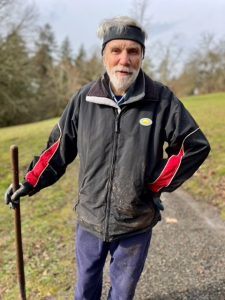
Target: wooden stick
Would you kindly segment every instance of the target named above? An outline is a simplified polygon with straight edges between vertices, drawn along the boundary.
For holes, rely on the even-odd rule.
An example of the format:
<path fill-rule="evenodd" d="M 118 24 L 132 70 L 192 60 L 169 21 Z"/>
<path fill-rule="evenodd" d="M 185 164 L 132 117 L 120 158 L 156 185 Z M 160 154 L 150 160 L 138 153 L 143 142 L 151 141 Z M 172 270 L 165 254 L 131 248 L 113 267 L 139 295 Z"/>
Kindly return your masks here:
<path fill-rule="evenodd" d="M 26 300 L 25 278 L 24 268 L 23 251 L 22 242 L 21 221 L 20 207 L 20 203 L 19 202 L 14 211 L 15 211 L 15 226 L 16 248 L 17 270 L 17 274 L 20 290 L 20 295 L 22 300 Z M 15 192 L 19 187 L 19 166 L 18 151 L 18 147 L 14 145 L 10 146 L 11 160 L 13 179 L 13 191 Z"/>

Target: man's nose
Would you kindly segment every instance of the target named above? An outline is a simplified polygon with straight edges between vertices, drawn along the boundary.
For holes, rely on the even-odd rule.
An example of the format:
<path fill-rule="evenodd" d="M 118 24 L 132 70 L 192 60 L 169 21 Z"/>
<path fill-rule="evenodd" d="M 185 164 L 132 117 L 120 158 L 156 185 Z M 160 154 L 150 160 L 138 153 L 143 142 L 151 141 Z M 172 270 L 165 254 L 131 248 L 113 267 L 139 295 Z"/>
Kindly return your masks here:
<path fill-rule="evenodd" d="M 122 65 L 126 65 L 124 66 L 130 65 L 130 58 L 129 54 L 125 51 L 123 51 L 120 55 L 120 64 Z"/>

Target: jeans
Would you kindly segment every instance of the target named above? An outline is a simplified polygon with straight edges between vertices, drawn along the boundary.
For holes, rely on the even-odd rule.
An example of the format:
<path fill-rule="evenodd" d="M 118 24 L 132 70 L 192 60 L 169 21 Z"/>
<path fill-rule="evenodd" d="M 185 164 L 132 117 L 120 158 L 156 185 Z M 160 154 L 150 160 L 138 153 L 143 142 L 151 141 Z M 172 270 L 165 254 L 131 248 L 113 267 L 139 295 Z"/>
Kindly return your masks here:
<path fill-rule="evenodd" d="M 151 237 L 151 231 L 138 234 L 122 239 L 110 242 L 105 242 L 99 239 L 78 225 L 77 229 L 76 244 L 77 276 L 77 284 L 75 292 L 75 300 L 100 300 L 101 298 L 103 275 L 103 270 L 107 255 L 109 252 L 111 256 L 110 267 L 110 276 L 111 286 L 108 297 L 108 300 L 130 300 L 134 298 L 135 289 L 142 272 L 149 248 Z"/>

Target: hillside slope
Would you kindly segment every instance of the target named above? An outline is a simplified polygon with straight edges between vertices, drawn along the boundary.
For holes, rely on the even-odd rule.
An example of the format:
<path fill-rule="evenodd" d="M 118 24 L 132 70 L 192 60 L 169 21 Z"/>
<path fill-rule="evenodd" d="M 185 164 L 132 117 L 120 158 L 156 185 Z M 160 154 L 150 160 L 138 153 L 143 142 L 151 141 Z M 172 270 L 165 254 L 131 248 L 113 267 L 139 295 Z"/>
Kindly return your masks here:
<path fill-rule="evenodd" d="M 192 114 L 207 137 L 210 143 L 212 149 L 209 157 L 200 169 L 191 180 L 190 180 L 183 186 L 197 199 L 203 199 L 219 207 L 223 217 L 225 220 L 225 138 L 224 134 L 225 130 L 225 93 L 218 93 L 216 94 L 211 94 L 207 95 L 184 98 L 183 102 L 187 108 Z"/>
<path fill-rule="evenodd" d="M 47 299 L 42 297 L 57 295 L 57 299 L 71 299 L 73 294 L 74 282 L 74 243 L 73 239 L 75 214 L 72 208 L 76 199 L 78 162 L 76 161 L 68 169 L 67 174 L 52 187 L 45 189 L 31 198 L 22 199 L 21 207 L 22 213 L 24 250 L 26 266 L 27 290 L 30 299 Z M 212 94 L 210 95 L 191 97 L 183 99 L 185 105 L 193 115 L 209 139 L 212 149 L 210 156 L 198 172 L 183 186 L 196 198 L 210 202 L 219 207 L 224 215 L 225 197 L 225 141 L 224 137 L 225 123 L 225 94 Z M 0 129 L 0 194 L 3 195 L 11 180 L 11 169 L 9 155 L 9 148 L 11 144 L 19 145 L 20 165 L 20 180 L 22 181 L 23 175 L 27 166 L 30 162 L 33 155 L 39 155 L 45 146 L 49 133 L 58 119 L 54 119 L 37 123 Z M 13 213 L 3 202 L 0 206 L 0 232 L 1 236 L 0 243 L 0 298 L 10 300 L 19 299 L 16 277 Z"/>

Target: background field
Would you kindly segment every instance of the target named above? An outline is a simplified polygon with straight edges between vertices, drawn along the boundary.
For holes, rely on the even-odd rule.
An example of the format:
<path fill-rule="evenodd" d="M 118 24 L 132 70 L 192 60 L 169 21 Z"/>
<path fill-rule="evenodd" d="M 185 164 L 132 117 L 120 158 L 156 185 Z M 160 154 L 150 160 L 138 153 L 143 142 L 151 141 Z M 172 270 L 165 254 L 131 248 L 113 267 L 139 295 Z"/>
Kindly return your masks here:
<path fill-rule="evenodd" d="M 212 149 L 209 157 L 192 179 L 187 182 L 184 186 L 196 199 L 209 202 L 219 207 L 222 216 L 225 220 L 225 146 L 225 93 L 219 93 L 217 94 L 210 94 L 208 95 L 184 98 L 183 101 L 185 105 L 196 119 L 200 127 L 206 135 L 210 143 Z"/>
<path fill-rule="evenodd" d="M 29 299 L 35 300 L 46 299 L 72 299 L 75 278 L 74 265 L 74 239 L 75 217 L 73 206 L 76 199 L 78 162 L 76 160 L 68 169 L 66 175 L 53 186 L 30 198 L 23 199 L 21 204 L 23 237 L 26 268 L 27 294 Z M 190 97 L 182 100 L 191 112 L 208 138 L 212 147 L 212 151 L 208 159 L 198 172 L 183 187 L 199 200 L 210 202 L 219 208 L 223 217 L 225 218 L 225 141 L 224 137 L 225 127 L 225 94 L 210 94 L 210 95 Z M 44 147 L 50 131 L 57 119 L 31 124 L 0 129 L 0 193 L 2 197 L 11 180 L 11 169 L 9 159 L 9 148 L 11 144 L 18 144 L 20 153 L 20 175 L 21 181 L 27 166 L 31 160 L 33 155 L 38 155 Z M 19 299 L 18 288 L 16 280 L 14 233 L 14 212 L 1 202 L 0 210 L 0 299 L 9 300 Z"/>

